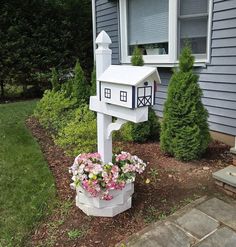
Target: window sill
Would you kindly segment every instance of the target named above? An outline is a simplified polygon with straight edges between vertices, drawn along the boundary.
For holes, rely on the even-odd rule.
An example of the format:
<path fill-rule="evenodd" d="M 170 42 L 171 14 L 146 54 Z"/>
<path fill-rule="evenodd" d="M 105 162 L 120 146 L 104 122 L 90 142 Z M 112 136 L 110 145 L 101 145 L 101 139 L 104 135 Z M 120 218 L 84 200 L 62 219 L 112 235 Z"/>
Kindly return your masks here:
<path fill-rule="evenodd" d="M 178 67 L 179 63 L 179 61 L 175 62 L 161 63 L 154 63 L 144 62 L 144 65 L 147 66 L 163 67 L 166 68 L 166 67 L 173 68 Z M 206 68 L 208 63 L 208 61 L 206 60 L 202 61 L 195 61 L 194 66 L 195 67 L 201 67 Z M 131 65 L 131 62 L 124 61 L 120 61 L 122 65 Z"/>
<path fill-rule="evenodd" d="M 179 64 L 179 60 L 174 59 L 174 57 L 172 57 L 169 55 L 154 55 L 152 56 L 148 55 L 144 55 L 143 57 L 144 61 L 144 65 L 148 66 L 165 67 L 169 67 L 171 68 L 178 67 Z M 194 68 L 195 67 L 206 67 L 209 62 L 209 59 L 197 58 L 195 58 Z M 131 63 L 131 56 L 127 56 L 123 58 L 125 59 L 121 59 L 120 63 L 126 65 L 130 65 Z M 157 61 L 159 62 L 156 62 Z"/>

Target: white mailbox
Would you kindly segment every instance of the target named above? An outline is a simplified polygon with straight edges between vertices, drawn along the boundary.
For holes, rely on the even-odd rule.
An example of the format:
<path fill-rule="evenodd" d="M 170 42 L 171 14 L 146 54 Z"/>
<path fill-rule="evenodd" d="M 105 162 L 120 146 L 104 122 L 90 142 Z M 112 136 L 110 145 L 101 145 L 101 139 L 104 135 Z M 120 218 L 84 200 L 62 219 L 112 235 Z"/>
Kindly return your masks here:
<path fill-rule="evenodd" d="M 132 109 L 137 108 L 154 105 L 156 84 L 160 82 L 160 78 L 156 68 L 151 67 L 139 66 L 110 65 L 103 73 L 98 79 L 99 87 L 99 100 L 106 103 Z"/>
<path fill-rule="evenodd" d="M 112 52 L 108 47 L 112 43 L 110 38 L 105 31 L 102 31 L 96 39 L 96 43 L 98 46 L 95 52 L 96 56 L 96 75 L 97 79 L 96 88 L 97 96 L 90 96 L 90 110 L 97 112 L 97 129 L 98 151 L 101 155 L 103 161 L 107 163 L 112 161 L 112 132 L 120 129 L 123 124 L 128 121 L 136 123 L 144 122 L 148 120 L 148 107 L 154 104 L 156 85 L 157 84 L 161 83 L 157 69 L 155 67 L 141 66 L 111 65 L 111 58 Z M 112 121 L 114 116 L 116 120 Z"/>

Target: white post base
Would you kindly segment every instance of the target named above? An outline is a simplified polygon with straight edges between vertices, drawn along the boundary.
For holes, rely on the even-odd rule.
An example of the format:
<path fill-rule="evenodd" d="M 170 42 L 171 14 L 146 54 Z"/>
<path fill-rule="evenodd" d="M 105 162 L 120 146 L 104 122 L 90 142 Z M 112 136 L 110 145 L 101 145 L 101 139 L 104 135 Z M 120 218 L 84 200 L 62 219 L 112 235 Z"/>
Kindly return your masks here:
<path fill-rule="evenodd" d="M 134 191 L 134 185 L 135 184 L 131 183 L 124 186 L 126 187 L 121 190 L 114 190 L 109 193 L 113 195 L 113 199 L 109 200 L 109 201 L 98 199 L 100 198 L 94 197 L 93 197 L 82 188 L 81 187 L 77 188 L 76 205 L 78 207 L 87 215 L 92 216 L 109 217 L 113 217 L 118 214 L 123 212 L 131 208 L 132 204 L 132 195 Z"/>

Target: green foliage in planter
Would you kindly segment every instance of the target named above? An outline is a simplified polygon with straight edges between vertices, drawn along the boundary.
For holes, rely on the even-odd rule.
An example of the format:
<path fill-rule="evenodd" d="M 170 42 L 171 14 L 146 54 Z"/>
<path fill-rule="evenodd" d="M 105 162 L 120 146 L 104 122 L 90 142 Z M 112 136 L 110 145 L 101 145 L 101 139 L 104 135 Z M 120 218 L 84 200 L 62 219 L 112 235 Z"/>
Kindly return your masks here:
<path fill-rule="evenodd" d="M 60 90 L 59 76 L 57 70 L 54 68 L 53 67 L 51 74 L 51 83 L 53 91 L 57 92 L 58 91 Z"/>
<path fill-rule="evenodd" d="M 66 125 L 66 123 L 71 116 L 76 102 L 74 99 L 70 99 L 66 97 L 64 93 L 59 91 L 55 92 L 51 90 L 46 90 L 43 97 L 38 103 L 34 112 L 34 116 L 38 118 L 40 123 L 46 128 L 50 130 L 55 134 L 60 129 L 64 126 Z"/>
<path fill-rule="evenodd" d="M 150 107 L 149 109 L 148 116 L 148 121 L 141 123 L 136 124 L 132 124 L 131 135 L 133 141 L 138 142 L 144 142 L 149 140 L 153 141 L 157 141 L 159 140 L 160 130 L 160 124 L 157 116 L 154 110 Z"/>
<path fill-rule="evenodd" d="M 83 105 L 76 110 L 73 117 L 67 124 L 64 128 L 59 131 L 58 135 L 55 139 L 56 144 L 60 146 L 65 149 L 67 154 L 73 156 L 77 155 L 80 153 L 88 152 L 92 152 L 96 151 L 96 118 L 94 113 L 90 111 L 88 105 Z"/>
<path fill-rule="evenodd" d="M 143 66 L 144 64 L 144 62 L 141 49 L 136 46 L 134 49 L 131 59 L 131 62 L 133 66 Z"/>
<path fill-rule="evenodd" d="M 202 91 L 199 86 L 198 81 L 198 77 L 193 71 L 194 58 L 191 53 L 191 49 L 185 46 L 180 57 L 180 66 L 178 71 L 175 71 L 170 81 L 168 89 L 168 96 L 164 106 L 164 115 L 162 124 L 161 139 L 161 149 L 165 152 L 175 156 L 177 159 L 185 161 L 192 160 L 199 158 L 206 149 L 209 143 L 210 139 L 208 124 L 207 122 L 208 114 L 201 101 Z"/>

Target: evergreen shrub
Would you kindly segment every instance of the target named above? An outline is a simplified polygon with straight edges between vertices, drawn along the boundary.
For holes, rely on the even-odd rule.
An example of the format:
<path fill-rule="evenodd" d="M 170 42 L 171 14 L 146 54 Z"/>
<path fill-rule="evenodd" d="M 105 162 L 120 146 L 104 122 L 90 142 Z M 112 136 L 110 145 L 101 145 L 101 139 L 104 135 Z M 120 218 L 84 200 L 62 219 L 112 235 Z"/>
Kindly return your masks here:
<path fill-rule="evenodd" d="M 61 129 L 55 139 L 55 143 L 65 149 L 67 154 L 73 156 L 77 155 L 80 153 L 87 153 L 96 151 L 96 144 L 97 144 L 96 140 L 97 136 L 96 131 L 96 118 L 94 112 L 90 111 L 88 105 L 85 104 L 79 107 L 75 112 L 73 118 L 69 121 L 65 127 Z"/>
<path fill-rule="evenodd" d="M 57 71 L 54 67 L 51 71 L 51 81 L 50 79 L 52 87 L 53 91 L 54 91 L 56 92 L 60 90 L 59 76 Z"/>
<path fill-rule="evenodd" d="M 131 134 L 132 140 L 136 142 L 145 142 L 149 140 L 154 141 L 155 141 L 159 140 L 160 130 L 160 124 L 157 116 L 154 110 L 150 107 L 149 108 L 148 117 L 148 121 L 140 123 L 134 124 L 132 125 Z"/>
<path fill-rule="evenodd" d="M 123 125 L 122 126 L 120 130 L 116 131 L 113 132 L 112 138 L 116 141 L 124 141 L 128 142 L 133 141 L 132 135 L 131 134 L 133 126 L 133 123 L 129 122 L 128 122 Z"/>
<path fill-rule="evenodd" d="M 136 46 L 135 47 L 131 58 L 131 62 L 133 66 L 143 66 L 144 64 L 144 62 L 141 49 Z"/>
<path fill-rule="evenodd" d="M 161 139 L 161 149 L 180 160 L 187 161 L 197 159 L 203 154 L 208 146 L 210 139 L 209 129 L 207 121 L 208 113 L 201 102 L 202 91 L 199 86 L 198 81 L 198 76 L 193 72 L 194 58 L 191 53 L 191 49 L 187 46 L 181 52 L 179 70 L 174 71 L 174 73 L 170 81 L 168 88 L 168 95 L 164 107 L 164 115 L 162 124 Z"/>
<path fill-rule="evenodd" d="M 74 77 L 67 80 L 62 86 L 62 90 L 65 93 L 66 97 L 71 98 L 76 100 L 78 106 L 82 105 L 80 104 L 88 103 L 89 99 L 90 87 L 88 83 L 85 78 L 83 70 L 79 62 L 79 60 L 78 59 L 74 68 Z"/>
<path fill-rule="evenodd" d="M 66 97 L 64 93 L 59 91 L 57 92 L 52 91 L 54 90 L 46 90 L 43 96 L 43 97 L 38 103 L 34 112 L 34 115 L 44 127 L 48 129 L 54 134 L 55 134 L 62 128 L 66 125 L 66 123 L 71 116 L 76 102 L 74 99 L 70 99 Z"/>

